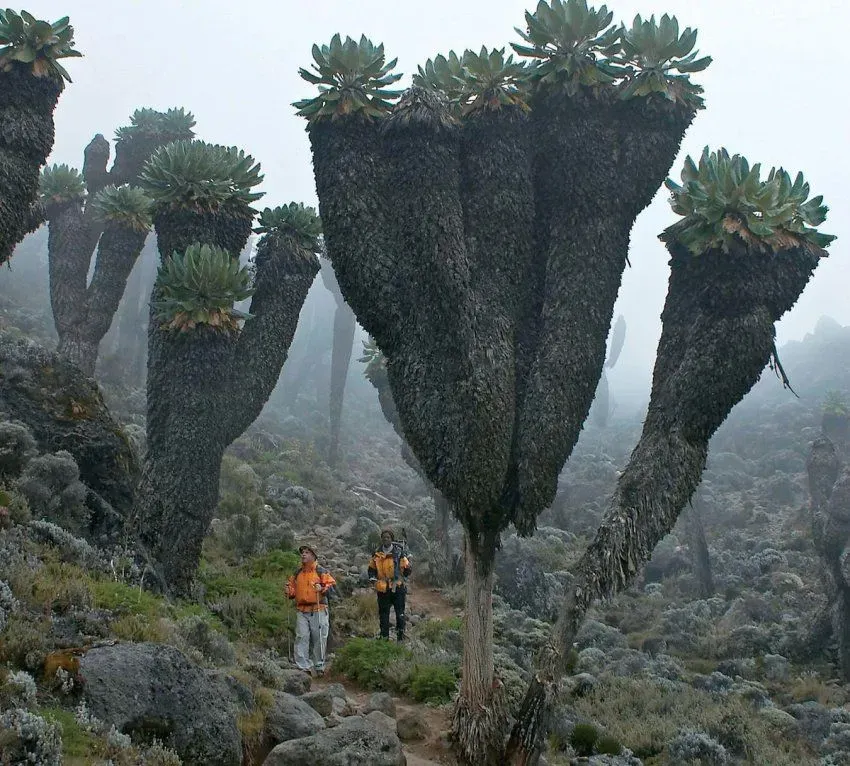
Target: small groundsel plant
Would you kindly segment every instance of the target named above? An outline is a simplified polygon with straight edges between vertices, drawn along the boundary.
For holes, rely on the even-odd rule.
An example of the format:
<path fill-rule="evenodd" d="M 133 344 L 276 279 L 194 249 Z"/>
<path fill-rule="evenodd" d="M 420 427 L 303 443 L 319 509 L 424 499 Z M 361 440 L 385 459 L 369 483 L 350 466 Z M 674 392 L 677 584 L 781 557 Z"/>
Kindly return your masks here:
<path fill-rule="evenodd" d="M 151 216 L 152 202 L 140 188 L 128 185 L 115 186 L 110 185 L 100 190 L 94 200 L 94 210 L 99 219 L 104 222 L 117 224 L 136 231 L 143 232 L 149 230 L 152 224 Z"/>
<path fill-rule="evenodd" d="M 225 250 L 216 246 L 196 243 L 189 246 L 184 253 L 175 253 L 159 267 L 153 307 L 156 318 L 169 330 L 184 332 L 203 326 L 226 332 L 238 331 L 240 320 L 247 319 L 250 315 L 233 308 L 234 304 L 251 296 L 253 292 L 249 270 L 243 266 Z"/>
<path fill-rule="evenodd" d="M 85 181 L 77 169 L 63 163 L 47 166 L 41 171 L 39 186 L 40 199 L 45 207 L 75 204 L 80 204 L 86 197 Z"/>
<path fill-rule="evenodd" d="M 259 164 L 241 149 L 211 144 L 197 140 L 178 140 L 161 147 L 151 156 L 140 176 L 140 184 L 147 195 L 153 200 L 155 209 L 179 208 L 204 212 L 215 212 L 227 203 L 250 209 L 250 205 L 263 195 L 251 190 L 263 181 Z"/>
<path fill-rule="evenodd" d="M 11 9 L 0 10 L 0 71 L 10 71 L 14 66 L 27 67 L 35 77 L 52 77 L 64 86 L 64 80 L 72 81 L 69 75 L 58 59 L 83 56 L 74 47 L 74 31 L 67 16 L 52 23 L 37 19 L 26 11 L 16 12 Z"/>
<path fill-rule="evenodd" d="M 761 165 L 750 165 L 745 156 L 731 154 L 724 148 L 711 152 L 706 146 L 698 163 L 687 157 L 681 174 L 681 185 L 669 179 L 665 183 L 671 194 L 670 203 L 673 210 L 684 218 L 667 229 L 661 237 L 666 241 L 677 241 L 695 255 L 714 249 L 730 252 L 738 251 L 742 245 L 767 253 L 798 247 L 822 252 L 836 237 L 819 232 L 816 227 L 824 222 L 828 209 L 820 195 L 809 199 L 810 187 L 800 172 L 793 180 L 785 170 L 772 168 L 764 181 L 761 177 Z"/>
<path fill-rule="evenodd" d="M 121 127 L 116 130 L 115 137 L 117 142 L 124 142 L 140 137 L 174 141 L 191 139 L 194 134 L 193 129 L 196 123 L 193 114 L 181 107 L 168 109 L 165 113 L 149 108 L 137 109 L 130 118 L 130 125 Z"/>
<path fill-rule="evenodd" d="M 297 250 L 306 254 L 321 253 L 321 239 L 322 232 L 321 221 L 315 209 L 302 203 L 291 202 L 287 205 L 280 206 L 275 208 L 265 208 L 260 214 L 255 233 L 280 237 L 285 239 Z"/>
<path fill-rule="evenodd" d="M 337 33 L 328 45 L 313 45 L 312 52 L 314 62 L 311 66 L 312 71 L 302 68 L 298 71 L 302 78 L 319 87 L 319 95 L 293 103 L 299 115 L 313 121 L 325 118 L 333 119 L 350 114 L 360 114 L 366 118 L 381 117 L 392 108 L 391 102 L 400 96 L 402 92 L 387 89 L 403 75 L 391 73 L 398 59 L 386 62 L 383 44 L 376 46 L 363 35 L 358 42 L 349 37 L 344 40 Z"/>

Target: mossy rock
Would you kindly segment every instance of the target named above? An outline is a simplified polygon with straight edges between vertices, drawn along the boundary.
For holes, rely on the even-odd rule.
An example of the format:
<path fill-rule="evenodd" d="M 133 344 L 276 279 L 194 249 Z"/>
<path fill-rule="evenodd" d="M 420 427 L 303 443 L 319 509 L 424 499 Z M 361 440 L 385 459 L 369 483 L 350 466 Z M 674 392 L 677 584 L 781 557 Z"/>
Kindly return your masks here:
<path fill-rule="evenodd" d="M 132 508 L 134 488 L 139 474 L 138 460 L 128 438 L 117 421 L 112 417 L 94 380 L 85 376 L 78 368 L 55 353 L 31 342 L 15 340 L 5 334 L 0 334 L 0 416 L 21 421 L 29 427 L 41 452 L 68 451 L 78 463 L 81 481 L 117 512 L 118 517 L 108 517 L 101 503 L 89 502 L 92 507 L 91 537 L 111 536 L 119 531 L 121 520 Z"/>

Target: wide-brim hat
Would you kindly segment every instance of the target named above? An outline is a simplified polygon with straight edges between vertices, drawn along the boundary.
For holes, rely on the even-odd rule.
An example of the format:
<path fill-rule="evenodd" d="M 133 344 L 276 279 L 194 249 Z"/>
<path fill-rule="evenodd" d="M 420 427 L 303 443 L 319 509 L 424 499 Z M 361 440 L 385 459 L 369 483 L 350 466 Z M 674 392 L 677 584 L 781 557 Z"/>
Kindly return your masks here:
<path fill-rule="evenodd" d="M 318 558 L 317 554 L 311 546 L 307 545 L 301 545 L 298 549 L 299 554 L 306 550 L 310 552 L 314 557 L 314 558 Z"/>

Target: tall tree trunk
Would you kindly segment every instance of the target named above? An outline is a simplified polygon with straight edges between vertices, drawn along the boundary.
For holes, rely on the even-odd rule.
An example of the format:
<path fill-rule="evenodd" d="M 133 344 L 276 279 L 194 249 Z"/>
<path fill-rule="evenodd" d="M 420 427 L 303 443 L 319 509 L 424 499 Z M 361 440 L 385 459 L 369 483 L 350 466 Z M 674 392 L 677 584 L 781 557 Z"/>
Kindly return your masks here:
<path fill-rule="evenodd" d="M 36 77 L 31 74 L 29 65 L 12 61 L 10 70 L 0 73 L 0 125 L 4 126 L 0 134 L 0 266 L 10 258 L 15 247 L 27 233 L 34 230 L 43 221 L 38 201 L 39 175 L 54 142 L 54 128 L 53 113 L 63 86 L 60 81 L 52 77 Z"/>
<path fill-rule="evenodd" d="M 432 495 L 435 506 L 436 526 L 435 535 L 441 555 L 445 563 L 446 567 L 450 566 L 452 557 L 450 536 L 451 504 L 440 491 L 432 487 Z"/>
<path fill-rule="evenodd" d="M 304 299 L 319 267 L 316 256 L 294 248 L 290 240 L 269 234 L 259 244 L 256 262 L 255 290 L 250 309 L 252 316 L 237 334 L 202 326 L 184 334 L 163 329 L 152 315 L 149 329 L 147 449 L 143 475 L 133 519 L 141 541 L 158 567 L 158 576 L 168 589 L 185 593 L 198 567 L 202 542 L 212 520 L 218 500 L 218 480 L 223 452 L 258 416 L 279 377 Z M 218 214 L 171 212 L 156 217 L 157 234 L 164 260 L 195 241 L 225 245 L 230 253 L 239 253 L 250 232 L 251 215 L 226 210 Z M 174 490 L 182 481 L 189 489 Z"/>
<path fill-rule="evenodd" d="M 714 586 L 711 565 L 710 555 L 706 539 L 703 521 L 702 506 L 701 501 L 695 501 L 685 513 L 685 520 L 688 531 L 694 574 L 699 590 L 700 597 L 706 599 L 714 596 Z"/>
<path fill-rule="evenodd" d="M 654 371 L 651 397 L 642 435 L 619 481 L 608 510 L 594 538 L 574 570 L 574 576 L 548 646 L 542 652 L 508 744 L 506 763 L 525 766 L 537 763 L 550 716 L 557 682 L 566 670 L 566 658 L 592 601 L 619 593 L 634 579 L 659 541 L 669 532 L 701 480 L 711 437 L 732 409 L 754 385 L 774 352 L 774 322 L 793 306 L 817 265 L 818 256 L 800 249 L 773 253 L 708 251 L 695 257 L 671 240 L 671 275 Z"/>
<path fill-rule="evenodd" d="M 334 316 L 329 405 L 330 421 L 330 443 L 328 453 L 328 464 L 335 467 L 338 461 L 341 423 L 345 386 L 349 368 L 356 326 L 356 317 L 351 309 L 340 296 Z"/>
<path fill-rule="evenodd" d="M 500 766 L 503 749 L 505 728 L 508 720 L 508 715 L 504 692 L 501 683 L 496 680 L 494 672 L 492 591 L 493 587 L 493 555 L 486 555 L 483 559 L 478 553 L 478 546 L 472 544 L 466 535 L 465 540 L 465 584 L 466 606 L 463 628 L 463 643 L 462 678 L 459 696 L 455 705 L 452 720 L 452 738 L 456 749 L 464 762 L 472 766 Z"/>

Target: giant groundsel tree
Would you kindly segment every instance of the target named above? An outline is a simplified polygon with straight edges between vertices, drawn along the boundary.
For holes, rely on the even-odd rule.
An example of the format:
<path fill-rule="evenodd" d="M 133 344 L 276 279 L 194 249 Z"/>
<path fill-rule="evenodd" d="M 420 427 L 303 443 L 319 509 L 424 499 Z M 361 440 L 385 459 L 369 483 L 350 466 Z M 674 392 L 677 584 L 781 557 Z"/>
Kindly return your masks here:
<path fill-rule="evenodd" d="M 314 68 L 301 74 L 320 88 L 319 96 L 298 102 L 299 113 L 307 117 L 325 237 L 342 292 L 386 357 L 387 376 L 404 434 L 427 477 L 449 499 L 465 530 L 466 611 L 462 684 L 452 726 L 459 753 L 472 764 L 501 761 L 505 712 L 493 669 L 491 598 L 494 556 L 501 532 L 513 523 L 521 534 L 532 534 L 538 514 L 553 501 L 559 472 L 575 444 L 588 413 L 604 363 L 606 340 L 635 217 L 647 206 L 670 170 L 683 135 L 703 100 L 688 76 L 711 61 L 695 58 L 695 33 L 669 18 L 637 20 L 629 30 L 614 26 L 608 9 L 588 9 L 583 0 L 551 0 L 527 15 L 519 62 L 502 49 L 441 56 L 425 64 L 411 89 L 393 106 L 394 61 L 386 62 L 382 46 L 335 37 L 328 46 L 313 48 Z"/>
<path fill-rule="evenodd" d="M 238 257 L 251 233 L 255 213 L 251 205 L 262 195 L 254 190 L 262 179 L 259 165 L 241 150 L 194 141 L 180 141 L 164 146 L 153 155 L 142 175 L 142 185 L 154 202 L 154 222 L 162 261 L 153 291 L 149 332 L 147 391 L 147 451 L 137 498 L 134 524 L 167 589 L 183 592 L 190 584 L 199 562 L 201 546 L 217 504 L 220 468 L 224 450 L 259 415 L 281 372 L 305 296 L 318 270 L 318 222 L 313 210 L 297 204 L 264 210 L 259 219 L 259 239 L 253 277 Z M 234 310 L 234 303 L 253 297 L 247 315 Z"/>
<path fill-rule="evenodd" d="M 551 641 L 542 654 L 511 737 L 508 763 L 536 764 L 556 684 L 565 669 L 566 658 L 591 602 L 620 592 L 635 578 L 659 541 L 671 531 L 678 516 L 698 486 L 706 463 L 709 440 L 734 406 L 747 394 L 771 359 L 783 375 L 776 356 L 774 323 L 796 303 L 833 237 L 816 231 L 827 215 L 820 196 L 809 199 L 809 187 L 800 173 L 794 180 L 783 169 L 773 169 L 764 180 L 759 165 L 750 166 L 745 158 L 721 150 L 711 153 L 706 149 L 698 163 L 686 158 L 681 185 L 668 180 L 673 210 L 683 218 L 660 235 L 670 253 L 670 277 L 654 371 L 651 396 L 641 437 L 619 479 L 603 521 L 577 566 Z"/>
<path fill-rule="evenodd" d="M 48 167 L 42 172 L 40 192 L 42 207 L 49 226 L 49 265 L 51 306 L 59 341 L 58 350 L 89 375 L 94 375 L 100 342 L 109 329 L 134 265 L 142 249 L 151 226 L 151 201 L 136 184 L 143 165 L 157 147 L 180 138 L 188 139 L 193 136 L 194 117 L 180 108 L 160 112 L 150 109 L 139 109 L 130 117 L 130 125 L 116 130 L 116 157 L 111 169 L 107 169 L 111 147 L 102 134 L 97 134 L 85 149 L 82 174 L 66 165 Z M 92 258 L 95 262 L 90 281 L 89 276 Z"/>
<path fill-rule="evenodd" d="M 16 244 L 41 223 L 41 214 L 38 208 L 39 173 L 52 149 L 54 138 L 53 113 L 66 80 L 71 80 L 59 59 L 82 55 L 74 49 L 73 29 L 67 16 L 53 23 L 37 19 L 24 10 L 19 14 L 11 9 L 0 10 L 0 124 L 4 128 L 0 133 L 0 265 L 9 259 Z"/>

